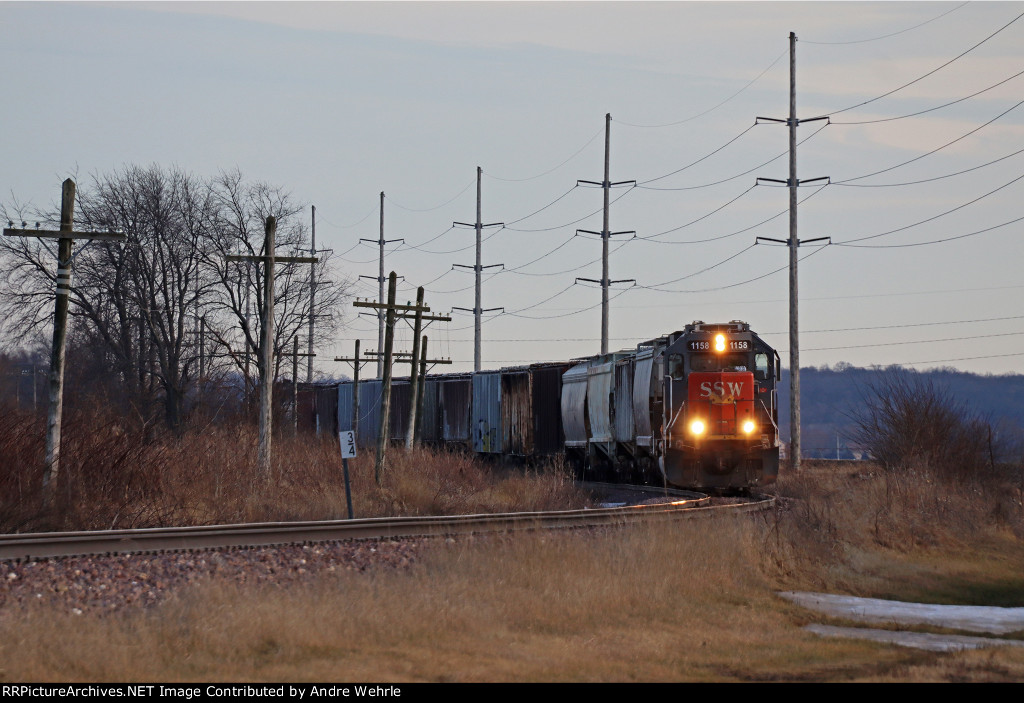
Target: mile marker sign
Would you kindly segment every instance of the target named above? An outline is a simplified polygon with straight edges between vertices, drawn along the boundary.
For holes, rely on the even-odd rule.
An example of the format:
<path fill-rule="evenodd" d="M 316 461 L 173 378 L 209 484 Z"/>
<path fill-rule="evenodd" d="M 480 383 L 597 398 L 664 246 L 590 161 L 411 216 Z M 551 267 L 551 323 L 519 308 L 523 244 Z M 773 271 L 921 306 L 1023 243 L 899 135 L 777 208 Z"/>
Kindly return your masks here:
<path fill-rule="evenodd" d="M 355 439 L 355 433 L 352 431 L 340 431 L 339 436 L 342 459 L 355 458 L 357 454 Z"/>
<path fill-rule="evenodd" d="M 339 431 L 339 437 L 347 504 L 349 519 L 353 519 L 353 510 L 351 497 L 351 493 L 347 460 L 350 458 L 355 458 L 357 454 L 354 431 Z"/>

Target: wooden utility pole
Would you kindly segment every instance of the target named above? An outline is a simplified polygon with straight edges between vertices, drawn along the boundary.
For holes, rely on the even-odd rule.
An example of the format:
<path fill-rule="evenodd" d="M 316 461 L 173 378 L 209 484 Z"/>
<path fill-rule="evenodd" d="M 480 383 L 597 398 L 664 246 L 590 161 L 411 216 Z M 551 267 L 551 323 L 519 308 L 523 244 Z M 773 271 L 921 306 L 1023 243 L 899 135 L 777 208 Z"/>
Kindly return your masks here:
<path fill-rule="evenodd" d="M 451 317 L 438 315 L 424 316 L 421 310 L 428 309 L 423 304 L 423 295 L 424 289 L 419 287 L 413 328 L 414 338 L 412 353 L 402 352 L 396 352 L 392 354 L 393 363 L 411 363 L 410 380 L 410 411 L 406 434 L 405 444 L 407 449 L 411 449 L 416 442 L 415 431 L 421 409 L 413 400 L 422 396 L 422 390 L 425 379 L 425 371 L 420 371 L 425 363 L 436 364 L 452 364 L 451 359 L 443 359 L 427 360 L 425 351 L 421 350 L 419 342 L 423 321 L 451 321 Z M 405 314 L 398 314 L 397 318 L 408 319 L 411 315 Z M 375 352 L 367 350 L 366 356 L 376 356 Z"/>
<path fill-rule="evenodd" d="M 5 236 L 23 236 L 58 239 L 54 328 L 49 377 L 49 403 L 46 440 L 46 454 L 42 485 L 49 496 L 51 484 L 56 481 L 59 473 L 64 373 L 68 312 L 73 260 L 72 251 L 74 239 L 123 241 L 127 238 L 123 233 L 109 232 L 75 232 L 73 227 L 76 184 L 69 178 L 62 183 L 61 213 L 59 230 L 24 229 L 13 228 L 13 223 L 3 231 Z"/>
<path fill-rule="evenodd" d="M 307 352 L 308 361 L 306 378 L 306 383 L 312 383 L 313 376 L 314 338 L 315 302 L 315 296 L 316 282 L 315 278 L 316 270 L 315 262 L 310 264 L 310 298 L 309 321 L 308 347 Z M 315 206 L 311 206 L 311 215 L 312 223 L 310 257 L 316 257 L 315 232 Z"/>
<path fill-rule="evenodd" d="M 423 400 L 427 383 L 427 364 L 448 364 L 452 363 L 452 359 L 427 359 L 427 336 L 423 335 L 423 342 L 420 346 L 420 377 L 423 381 L 417 390 L 416 399 L 416 405 L 419 409 L 416 414 L 416 435 L 413 440 L 418 444 L 423 436 Z"/>
<path fill-rule="evenodd" d="M 200 364 L 199 373 L 199 383 L 203 385 L 206 374 L 205 351 L 206 316 L 202 315 L 200 322 L 199 349 L 199 360 Z"/>
<path fill-rule="evenodd" d="M 381 414 L 375 464 L 375 480 L 378 486 L 381 486 L 382 475 L 386 468 L 385 459 L 385 454 L 388 438 L 392 369 L 392 358 L 395 315 L 395 302 L 397 279 L 393 270 L 389 277 L 389 283 L 386 314 L 386 325 L 384 347 Z"/>
<path fill-rule="evenodd" d="M 298 335 L 293 338 L 292 371 L 292 392 L 293 424 L 293 435 L 297 437 L 298 433 L 298 380 L 297 376 L 298 372 Z"/>
<path fill-rule="evenodd" d="M 828 119 L 827 116 L 798 120 L 796 116 L 796 61 L 795 57 L 796 41 L 795 33 L 791 32 L 789 36 L 790 46 L 790 105 L 789 118 L 785 120 L 774 118 L 757 117 L 757 120 L 787 124 L 789 136 L 789 177 L 786 181 L 759 177 L 756 182 L 764 181 L 786 184 L 789 190 L 789 240 L 782 240 L 760 237 L 756 241 L 762 240 L 786 244 L 789 250 L 789 291 L 790 295 L 789 318 L 790 362 L 790 422 L 791 438 L 790 447 L 791 465 L 794 470 L 799 470 L 801 459 L 800 379 L 798 305 L 798 247 L 803 244 L 831 239 L 824 237 L 801 241 L 797 236 L 797 219 L 798 205 L 797 188 L 803 183 L 827 181 L 829 177 L 822 177 L 800 181 L 797 177 L 796 149 L 797 145 L 796 128 L 800 123 Z"/>
<path fill-rule="evenodd" d="M 390 272 L 388 297 L 386 305 L 378 303 L 357 300 L 353 306 L 387 311 L 383 356 L 383 374 L 381 400 L 381 415 L 379 432 L 377 440 L 377 456 L 375 466 L 375 479 L 380 486 L 385 467 L 385 454 L 388 438 L 390 407 L 392 369 L 395 356 L 409 356 L 410 363 L 415 359 L 411 354 L 393 353 L 394 325 L 397 318 L 419 317 L 420 321 L 428 318 L 421 314 L 431 309 L 422 303 L 422 288 L 416 305 L 397 305 L 395 301 L 397 278 L 396 272 Z M 376 356 L 381 359 L 379 352 L 366 352 L 366 356 Z M 429 319 L 451 319 L 443 316 L 435 316 Z M 414 416 L 409 425 L 414 428 Z"/>
<path fill-rule="evenodd" d="M 361 366 L 370 360 L 360 360 L 360 340 L 356 339 L 355 342 L 354 356 L 351 358 L 335 357 L 334 361 L 339 362 L 348 362 L 352 363 L 353 369 L 353 386 L 352 409 L 352 426 L 351 430 L 356 438 L 358 437 L 359 403 L 359 375 Z"/>
<path fill-rule="evenodd" d="M 408 421 L 405 445 L 407 449 L 412 449 L 414 443 L 415 427 L 417 412 L 416 402 L 418 383 L 420 382 L 419 373 L 420 334 L 421 330 L 423 313 L 424 289 L 421 285 L 417 290 L 417 298 L 414 319 L 413 346 L 410 379 L 410 412 Z"/>
<path fill-rule="evenodd" d="M 258 465 L 264 479 L 269 480 L 271 467 L 272 399 L 274 372 L 274 272 L 275 262 L 290 263 L 314 263 L 318 260 L 314 257 L 279 257 L 275 256 L 276 220 L 275 216 L 267 216 L 265 226 L 264 255 L 258 256 L 230 255 L 225 258 L 229 261 L 258 261 L 264 263 L 264 280 L 265 306 L 260 353 L 263 367 L 260 391 L 259 438 Z"/>
<path fill-rule="evenodd" d="M 474 314 L 474 368 L 477 372 L 481 370 L 482 356 L 482 312 L 505 310 L 502 308 L 482 309 L 482 284 L 481 275 L 483 270 L 487 268 L 503 267 L 503 263 L 486 266 L 482 266 L 482 229 L 486 227 L 504 226 L 504 222 L 482 224 L 482 212 L 481 189 L 482 168 L 478 166 L 477 173 L 476 221 L 474 225 L 467 223 L 453 222 L 453 226 L 474 227 L 476 235 L 476 258 L 474 267 L 457 264 L 453 266 L 460 268 L 472 268 L 475 273 L 475 304 L 472 310 Z M 455 307 L 454 310 L 470 311 L 466 308 Z"/>
<path fill-rule="evenodd" d="M 386 244 L 396 242 L 403 242 L 405 239 L 385 240 L 384 235 L 384 192 L 380 192 L 380 232 L 378 240 L 360 239 L 360 241 L 372 242 L 379 245 L 379 273 L 377 278 L 379 285 L 379 293 L 377 313 L 378 319 L 378 349 L 382 349 L 385 345 L 385 323 L 386 309 L 384 297 L 385 293 L 384 284 L 386 279 L 384 275 L 384 257 Z M 384 358 L 378 358 L 377 373 L 377 378 L 383 378 Z M 363 278 L 373 278 L 368 276 L 359 276 Z"/>
<path fill-rule="evenodd" d="M 297 333 L 293 340 L 292 365 L 292 391 L 293 413 L 293 435 L 298 436 L 298 417 L 299 413 L 298 400 L 298 361 L 299 357 L 308 356 L 312 364 L 312 357 L 316 355 L 311 353 L 298 353 L 298 346 L 299 342 Z"/>
<path fill-rule="evenodd" d="M 426 335 L 423 335 L 420 350 L 420 375 L 421 381 L 414 399 L 417 409 L 414 431 L 414 444 L 421 441 L 422 433 L 422 427 L 423 407 L 425 392 L 425 386 L 427 370 L 427 349 L 428 339 Z"/>
<path fill-rule="evenodd" d="M 635 282 L 635 279 L 610 280 L 609 273 L 609 237 L 624 234 L 637 234 L 633 231 L 611 232 L 609 228 L 610 212 L 610 189 L 614 186 L 629 184 L 636 184 L 635 180 L 610 183 L 610 132 L 611 116 L 609 112 L 606 116 L 606 131 L 604 165 L 604 180 L 600 182 L 578 180 L 577 184 L 582 183 L 601 186 L 603 190 L 603 230 L 600 232 L 578 229 L 577 232 L 598 235 L 602 237 L 602 277 L 601 281 L 585 278 L 577 278 L 576 281 L 584 281 L 601 284 L 602 294 L 601 354 L 608 354 L 609 324 L 609 286 L 614 283 Z"/>

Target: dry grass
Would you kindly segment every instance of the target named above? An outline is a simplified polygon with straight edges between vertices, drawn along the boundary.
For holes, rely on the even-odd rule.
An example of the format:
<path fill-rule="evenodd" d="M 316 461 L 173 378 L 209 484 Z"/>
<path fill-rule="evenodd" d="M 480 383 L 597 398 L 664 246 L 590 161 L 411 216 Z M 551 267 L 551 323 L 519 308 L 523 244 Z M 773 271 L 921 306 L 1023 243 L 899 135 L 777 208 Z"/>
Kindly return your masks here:
<path fill-rule="evenodd" d="M 158 607 L 103 616 L 53 613 L 40 606 L 4 614 L 0 653 L 0 681 L 167 681 L 1017 681 L 1024 679 L 1024 651 L 1014 648 L 940 654 L 860 641 L 821 639 L 800 628 L 821 618 L 776 597 L 778 589 L 801 589 L 941 603 L 1024 605 L 1024 508 L 1013 470 L 971 481 L 914 468 L 885 470 L 866 464 L 807 464 L 798 476 L 782 472 L 777 509 L 768 514 L 709 522 L 664 523 L 636 528 L 479 538 L 437 544 L 411 569 L 322 575 L 303 587 L 244 586 L 215 579 L 176 595 Z M 107 521 L 118 494 L 124 505 L 118 520 L 142 522 L 168 516 L 206 522 L 344 516 L 343 486 L 334 442 L 276 442 L 275 493 L 268 493 L 252 470 L 252 430 L 218 430 L 178 440 L 157 437 L 147 443 L 111 429 L 81 439 L 72 475 L 94 477 L 100 510 L 76 502 L 67 515 Z M 356 515 L 450 513 L 576 507 L 581 498 L 558 468 L 534 474 L 479 464 L 463 455 L 394 452 L 383 491 L 375 487 L 370 456 L 351 463 Z M 15 430 L 0 442 L 29 456 L 33 443 Z M 7 471 L 4 489 L 28 485 L 25 472 Z M 144 476 L 131 472 L 140 461 L 148 470 Z"/>
<path fill-rule="evenodd" d="M 151 611 L 134 610 L 108 616 L 55 614 L 38 607 L 6 615 L 0 649 L 0 680 L 168 681 L 1018 681 L 1024 678 L 1024 651 L 1014 648 L 942 654 L 858 641 L 818 638 L 800 628 L 821 618 L 775 597 L 780 588 L 817 588 L 852 594 L 943 602 L 1021 604 L 1024 558 L 1021 542 L 1001 519 L 991 518 L 963 534 L 964 522 L 947 512 L 948 526 L 934 528 L 927 543 L 916 542 L 917 526 L 879 542 L 863 508 L 881 509 L 881 475 L 855 468 L 811 468 L 779 486 L 787 506 L 774 515 L 672 523 L 589 532 L 542 533 L 438 542 L 410 569 L 322 575 L 308 585 L 283 588 L 212 581 L 181 593 Z M 906 509 L 931 510 L 930 502 L 922 499 Z M 979 507 L 972 505 L 963 519 L 973 519 Z"/>
<path fill-rule="evenodd" d="M 778 507 L 765 521 L 764 553 L 770 573 L 787 587 L 836 591 L 853 594 L 886 597 L 908 592 L 908 579 L 925 578 L 927 583 L 919 592 L 935 591 L 939 581 L 948 582 L 960 573 L 974 572 L 968 580 L 977 584 L 980 593 L 969 602 L 999 605 L 1021 605 L 1021 580 L 1002 572 L 1005 565 L 1011 575 L 1024 555 L 1024 508 L 1019 491 L 1007 483 L 964 483 L 919 472 L 895 470 L 885 471 L 873 464 L 808 463 L 798 477 L 786 473 L 778 487 Z M 945 599 L 933 593 L 928 599 L 936 602 L 965 602 L 960 591 Z M 1011 578 L 1003 595 L 996 597 L 1000 587 L 991 583 L 1007 577 Z M 928 580 L 928 572 L 940 575 Z"/>
<path fill-rule="evenodd" d="M 262 476 L 256 466 L 257 431 L 251 426 L 215 426 L 177 436 L 148 428 L 133 428 L 114 418 L 92 417 L 88 423 L 74 417 L 65 426 L 58 495 L 54 508 L 44 509 L 40 492 L 44 426 L 42 418 L 12 412 L 0 414 L 0 532 L 129 528 L 264 521 L 333 519 L 348 517 L 342 467 L 335 437 L 275 437 L 271 477 Z M 388 468 L 379 487 L 374 480 L 373 456 L 365 454 L 349 462 L 354 514 L 360 517 L 582 508 L 587 500 L 557 464 L 529 474 L 480 463 L 468 455 L 423 449 L 389 449 Z"/>
<path fill-rule="evenodd" d="M 285 591 L 274 588 L 244 589 L 222 583 L 203 586 L 147 614 L 138 612 L 112 617 L 64 616 L 28 611 L 7 622 L 0 654 L 7 677 L 23 680 L 236 680 L 521 681 L 739 680 L 769 678 L 791 648 L 814 650 L 809 636 L 789 628 L 762 573 L 750 566 L 757 560 L 749 522 L 729 521 L 718 524 L 668 524 L 596 534 L 541 534 L 442 544 L 411 571 L 325 577 L 312 586 Z M 817 653 L 815 666 L 824 666 L 828 659 Z M 152 652 L 154 657 L 138 658 L 139 651 Z"/>

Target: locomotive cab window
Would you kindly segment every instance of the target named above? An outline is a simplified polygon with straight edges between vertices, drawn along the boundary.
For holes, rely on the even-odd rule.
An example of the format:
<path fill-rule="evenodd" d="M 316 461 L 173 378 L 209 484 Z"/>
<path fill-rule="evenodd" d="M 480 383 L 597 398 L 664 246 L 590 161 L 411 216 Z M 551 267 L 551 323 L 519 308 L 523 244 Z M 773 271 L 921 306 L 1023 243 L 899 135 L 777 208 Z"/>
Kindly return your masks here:
<path fill-rule="evenodd" d="M 684 378 L 685 374 L 683 358 L 681 354 L 671 354 L 669 357 L 669 373 L 674 380 L 681 380 Z"/>
<path fill-rule="evenodd" d="M 768 355 L 764 353 L 757 353 L 755 356 L 755 366 L 756 374 L 759 379 L 764 380 L 768 378 L 769 370 L 769 366 Z"/>
<path fill-rule="evenodd" d="M 745 371 L 748 367 L 748 359 L 746 354 L 727 354 L 723 355 L 709 354 L 695 354 L 690 356 L 690 370 L 699 372 L 716 371 Z"/>

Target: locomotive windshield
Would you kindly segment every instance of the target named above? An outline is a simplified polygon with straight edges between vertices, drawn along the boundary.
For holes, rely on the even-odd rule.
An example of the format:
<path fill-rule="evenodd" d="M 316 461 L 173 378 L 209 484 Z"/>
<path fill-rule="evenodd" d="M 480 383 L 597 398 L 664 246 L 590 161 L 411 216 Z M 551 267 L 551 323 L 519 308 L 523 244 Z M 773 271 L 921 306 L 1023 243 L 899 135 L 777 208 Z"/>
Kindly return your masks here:
<path fill-rule="evenodd" d="M 750 363 L 749 355 L 745 353 L 721 354 L 690 354 L 689 359 L 689 372 L 738 371 L 748 371 Z M 685 376 L 685 371 L 682 354 L 671 354 L 669 358 L 669 372 L 674 380 L 682 380 Z"/>
<path fill-rule="evenodd" d="M 701 372 L 706 371 L 747 371 L 749 364 L 749 355 L 744 353 L 737 354 L 695 354 L 691 356 L 690 363 L 691 371 Z"/>

